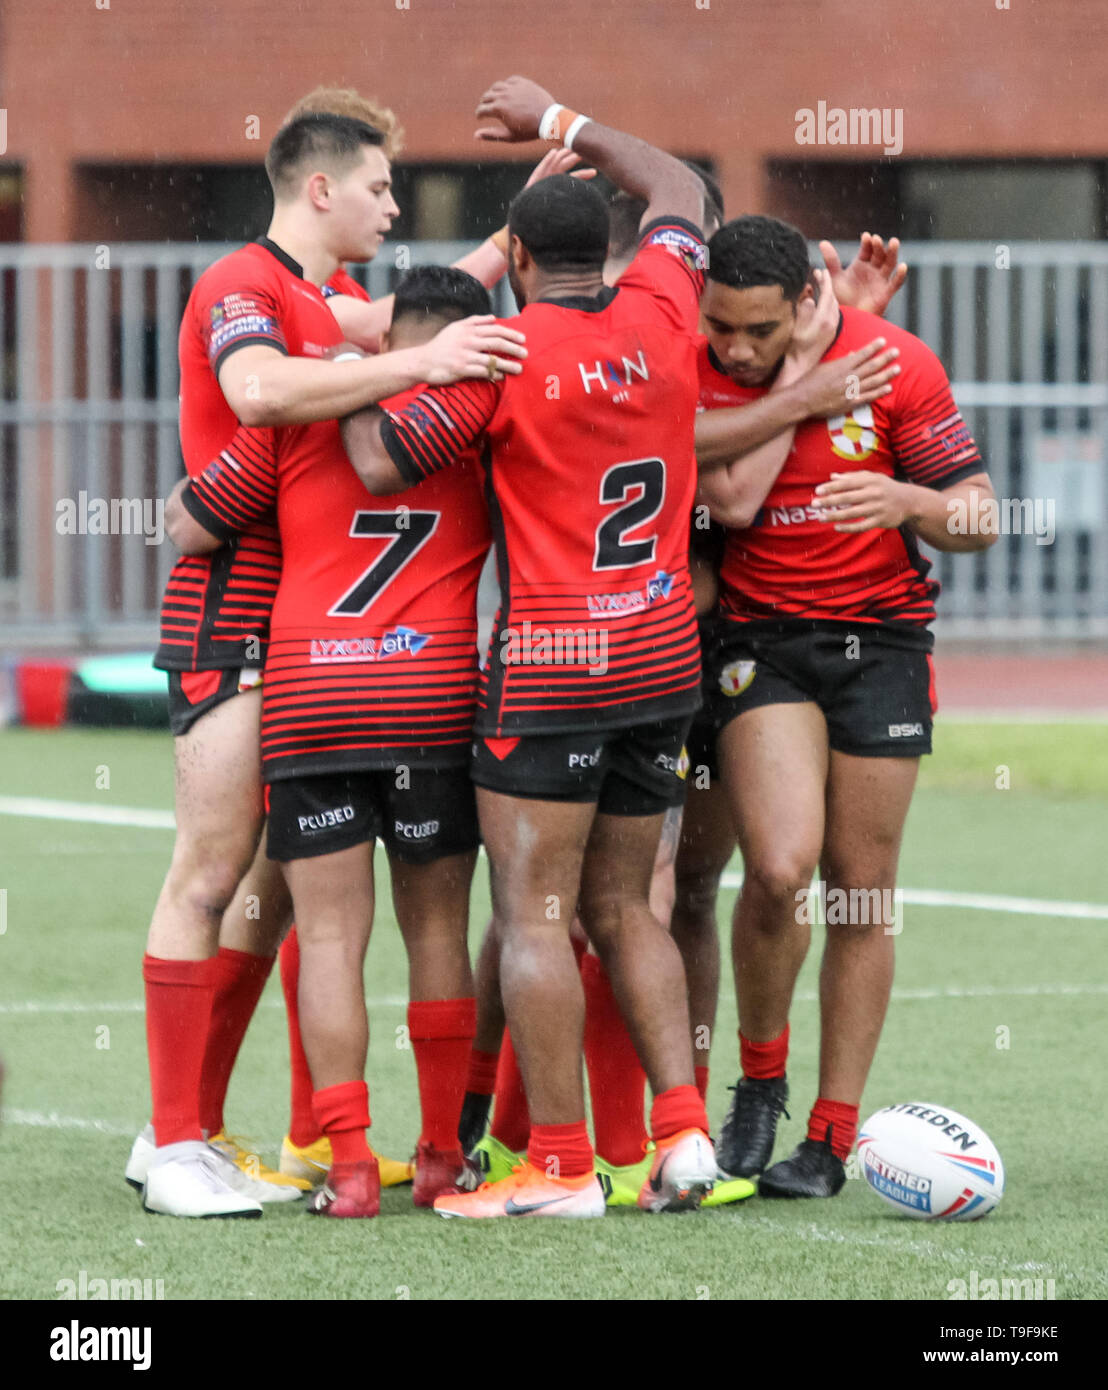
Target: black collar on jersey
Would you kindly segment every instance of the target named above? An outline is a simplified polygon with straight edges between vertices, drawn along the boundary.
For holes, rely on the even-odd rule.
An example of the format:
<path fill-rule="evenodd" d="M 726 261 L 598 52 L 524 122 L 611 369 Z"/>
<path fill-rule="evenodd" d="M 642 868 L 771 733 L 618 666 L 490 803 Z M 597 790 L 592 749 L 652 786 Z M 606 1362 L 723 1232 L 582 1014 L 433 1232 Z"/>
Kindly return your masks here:
<path fill-rule="evenodd" d="M 589 312 L 600 312 L 609 306 L 617 294 L 617 287 L 605 286 L 596 296 L 578 295 L 559 297 L 544 297 L 533 302 Z"/>
<path fill-rule="evenodd" d="M 263 236 L 255 243 L 270 253 L 288 270 L 300 279 L 305 278 L 303 267 L 267 236 Z"/>
<path fill-rule="evenodd" d="M 716 371 L 725 376 L 729 375 L 709 342 L 707 346 L 708 359 L 710 364 Z M 836 343 L 844 328 L 844 318 L 840 307 L 838 323 L 835 335 L 828 349 Z"/>

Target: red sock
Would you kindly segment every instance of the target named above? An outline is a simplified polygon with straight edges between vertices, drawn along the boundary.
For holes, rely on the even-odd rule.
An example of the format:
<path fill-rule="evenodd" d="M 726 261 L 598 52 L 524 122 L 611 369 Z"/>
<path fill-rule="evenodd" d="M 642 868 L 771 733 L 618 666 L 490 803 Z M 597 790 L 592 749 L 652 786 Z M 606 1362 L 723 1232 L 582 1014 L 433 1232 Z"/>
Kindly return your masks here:
<path fill-rule="evenodd" d="M 684 1085 L 671 1088 L 655 1097 L 651 1108 L 650 1133 L 652 1139 L 657 1143 L 688 1129 L 698 1129 L 708 1133 L 708 1119 L 703 1099 L 694 1085 Z"/>
<path fill-rule="evenodd" d="M 827 1142 L 829 1126 L 831 1130 L 830 1142 L 833 1153 L 844 1162 L 848 1156 L 857 1136 L 859 1113 L 859 1107 L 819 1097 L 810 1114 L 807 1135 L 808 1139 L 821 1142 Z"/>
<path fill-rule="evenodd" d="M 367 1084 L 363 1081 L 348 1081 L 314 1092 L 313 1105 L 323 1131 L 331 1140 L 333 1163 L 354 1163 L 371 1158 L 366 1132 L 370 1125 Z"/>
<path fill-rule="evenodd" d="M 492 1122 L 490 1128 L 491 1135 L 513 1152 L 521 1152 L 526 1148 L 531 1127 L 523 1081 L 509 1031 L 505 1029 L 497 1070 Z"/>
<path fill-rule="evenodd" d="M 488 1053 L 472 1048 L 470 1054 L 465 1087 L 466 1092 L 490 1096 L 494 1094 L 500 1052 Z"/>
<path fill-rule="evenodd" d="M 530 1133 L 527 1154 L 528 1162 L 549 1177 L 567 1179 L 585 1176 L 594 1169 L 594 1156 L 584 1118 L 577 1122 L 559 1125 L 533 1126 Z"/>
<path fill-rule="evenodd" d="M 169 960 L 146 955 L 143 959 L 146 1007 L 146 1028 L 152 1099 L 152 1120 L 157 1146 L 203 1138 L 199 1112 L 199 1094 L 215 986 L 216 957 L 200 961 Z"/>
<path fill-rule="evenodd" d="M 321 1137 L 322 1130 L 312 1106 L 313 1085 L 299 1027 L 298 992 L 300 961 L 299 942 L 294 925 L 280 948 L 279 954 L 281 982 L 285 999 L 289 1041 L 290 1067 L 290 1118 L 288 1134 L 292 1143 L 298 1147 L 307 1147 Z"/>
<path fill-rule="evenodd" d="M 199 1109 L 201 1125 L 211 1136 L 223 1130 L 223 1108 L 230 1077 L 244 1037 L 274 963 L 274 957 L 263 957 L 221 946 L 216 957 L 215 988 L 201 1080 Z"/>
<path fill-rule="evenodd" d="M 696 1085 L 702 1101 L 706 1102 L 709 1080 L 709 1067 L 706 1065 L 702 1066 L 696 1066 L 694 1070 Z"/>
<path fill-rule="evenodd" d="M 789 1024 L 777 1038 L 766 1041 L 752 1041 L 739 1032 L 742 1076 L 752 1079 L 768 1079 L 785 1076 L 789 1038 Z"/>
<path fill-rule="evenodd" d="M 457 1134 L 472 1043 L 476 1027 L 476 1000 L 469 998 L 411 1002 L 407 1014 L 409 1035 L 416 1058 L 422 1121 L 420 1142 L 448 1152 L 458 1148 Z"/>
<path fill-rule="evenodd" d="M 596 955 L 585 955 L 581 963 L 581 973 L 585 996 L 584 1054 L 588 1073 L 596 1151 L 610 1164 L 620 1167 L 641 1162 L 648 1137 L 644 1121 L 645 1075 L 602 963 Z"/>

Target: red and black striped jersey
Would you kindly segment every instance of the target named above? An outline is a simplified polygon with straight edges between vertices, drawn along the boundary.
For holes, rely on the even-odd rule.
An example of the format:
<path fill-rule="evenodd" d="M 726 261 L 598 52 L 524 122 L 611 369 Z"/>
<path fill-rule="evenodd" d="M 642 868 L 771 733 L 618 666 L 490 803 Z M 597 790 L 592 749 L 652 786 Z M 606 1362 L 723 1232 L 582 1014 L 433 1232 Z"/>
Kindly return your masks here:
<path fill-rule="evenodd" d="M 488 736 L 622 727 L 692 711 L 699 703 L 700 660 L 688 565 L 688 532 L 695 485 L 696 329 L 704 261 L 703 241 L 694 226 L 677 219 L 659 219 L 645 231 L 639 252 L 617 286 L 589 296 L 539 300 L 504 322 L 526 333 L 528 356 L 522 373 L 497 383 L 476 380 L 421 390 L 407 406 L 388 412 L 381 437 L 402 476 L 412 482 L 432 476 L 477 443 L 485 468 L 502 598 L 483 671 L 477 729 Z"/>
<path fill-rule="evenodd" d="M 346 457 L 335 421 L 290 430 L 260 431 L 241 429 L 230 446 L 185 490 L 185 506 L 212 534 L 227 535 L 276 506 L 285 565 L 274 607 L 264 683 L 261 740 L 266 781 L 340 770 L 391 768 L 406 762 L 431 767 L 465 763 L 473 731 L 477 677 L 476 592 L 491 538 L 476 458 L 469 456 L 457 467 L 392 497 L 374 497 L 363 488 Z"/>
<path fill-rule="evenodd" d="M 811 506 L 815 488 L 835 474 L 864 469 L 941 490 L 985 470 L 979 452 L 953 400 L 947 376 L 936 355 L 915 336 L 871 314 L 843 306 L 840 331 L 823 360 L 844 356 L 880 336 L 901 351 L 891 394 L 840 417 L 808 419 L 798 426 L 791 452 L 750 528 L 729 530 L 720 577 L 720 612 L 734 622 L 792 618 L 925 625 L 933 621 L 939 584 L 928 577 L 930 568 L 909 528 L 875 529 L 858 534 L 840 533 Z M 705 338 L 699 350 L 700 408 L 711 409 L 738 405 L 760 398 L 767 388 L 744 388 L 723 373 Z"/>
<path fill-rule="evenodd" d="M 318 288 L 303 279 L 302 268 L 266 237 L 219 260 L 199 277 L 189 297 L 178 338 L 181 384 L 180 435 L 185 465 L 191 477 L 199 473 L 234 435 L 238 422 L 218 385 L 218 370 L 228 356 L 242 346 L 264 344 L 286 354 L 319 357 L 343 337 Z M 264 659 L 271 610 L 281 570 L 281 550 L 273 517 L 263 517 L 211 556 L 179 558 L 168 580 L 161 611 L 161 637 L 154 664 L 160 668 L 192 671 L 260 664 Z"/>

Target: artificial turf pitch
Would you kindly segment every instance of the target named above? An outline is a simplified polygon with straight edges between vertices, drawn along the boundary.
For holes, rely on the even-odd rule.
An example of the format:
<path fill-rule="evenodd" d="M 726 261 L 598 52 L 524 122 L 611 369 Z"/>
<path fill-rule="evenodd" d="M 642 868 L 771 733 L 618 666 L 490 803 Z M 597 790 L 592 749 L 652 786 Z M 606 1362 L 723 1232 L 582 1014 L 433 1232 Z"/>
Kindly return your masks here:
<path fill-rule="evenodd" d="M 951 1280 L 1041 1279 L 1059 1301 L 1108 1295 L 1103 1157 L 1108 1146 L 1101 1059 L 1108 986 L 1108 920 L 912 904 L 905 906 L 894 999 L 864 1101 L 863 1116 L 885 1104 L 923 1099 L 958 1109 L 985 1127 L 1006 1162 L 1008 1191 L 998 1211 L 982 1223 L 945 1225 L 900 1219 L 856 1177 L 834 1201 L 786 1203 L 752 1199 L 736 1207 L 667 1218 L 614 1210 L 601 1222 L 447 1222 L 411 1207 L 409 1188 L 385 1192 L 381 1218 L 371 1222 L 312 1221 L 295 1203 L 251 1222 L 191 1222 L 147 1215 L 121 1176 L 132 1136 L 149 1116 L 140 965 L 146 927 L 171 849 L 171 831 L 0 814 L 0 1050 L 6 1069 L 0 1137 L 0 1192 L 7 1251 L 0 1268 L 0 1297 L 55 1300 L 63 1280 L 161 1279 L 165 1299 L 218 1298 L 946 1299 Z M 940 724 L 909 818 L 900 874 L 904 887 L 1106 905 L 1108 725 Z M 34 797 L 118 807 L 172 807 L 172 741 L 157 733 L 0 731 L 0 799 Z M 376 1147 L 396 1157 L 410 1153 L 418 1131 L 414 1055 L 404 1044 L 406 968 L 384 884 L 366 970 L 372 1037 L 368 1069 Z M 287 1117 L 287 1046 L 279 986 L 274 975 L 246 1041 L 230 1090 L 227 1120 L 273 1163 Z M 815 993 L 821 929 L 816 929 L 792 1017 L 791 1118 L 779 1127 L 778 1157 L 799 1142 L 814 1095 L 818 1020 Z M 709 1113 L 719 1125 L 738 1069 L 733 991 L 724 983 L 713 1053 Z M 489 910 L 483 862 L 474 888 L 471 941 L 476 944 Z M 726 929 L 734 889 L 723 893 L 720 918 Z"/>

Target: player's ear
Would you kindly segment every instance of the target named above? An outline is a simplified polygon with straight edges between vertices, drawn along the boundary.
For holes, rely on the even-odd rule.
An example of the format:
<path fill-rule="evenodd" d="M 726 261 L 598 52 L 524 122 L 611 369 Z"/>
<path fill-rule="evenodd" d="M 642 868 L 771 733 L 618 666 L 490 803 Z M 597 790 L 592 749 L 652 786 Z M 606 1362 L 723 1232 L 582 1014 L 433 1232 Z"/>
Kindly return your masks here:
<path fill-rule="evenodd" d="M 380 352 L 387 352 L 391 350 L 391 327 L 382 332 L 380 339 Z"/>
<path fill-rule="evenodd" d="M 328 210 L 330 206 L 330 184 L 327 175 L 323 173 L 315 173 L 308 179 L 306 187 L 309 199 L 313 206 L 322 211 Z"/>

